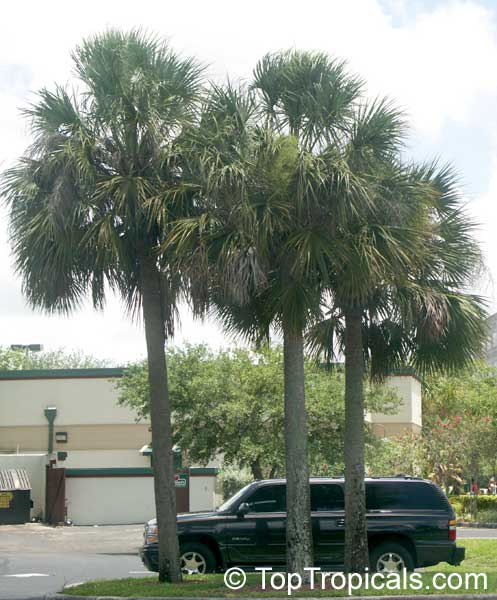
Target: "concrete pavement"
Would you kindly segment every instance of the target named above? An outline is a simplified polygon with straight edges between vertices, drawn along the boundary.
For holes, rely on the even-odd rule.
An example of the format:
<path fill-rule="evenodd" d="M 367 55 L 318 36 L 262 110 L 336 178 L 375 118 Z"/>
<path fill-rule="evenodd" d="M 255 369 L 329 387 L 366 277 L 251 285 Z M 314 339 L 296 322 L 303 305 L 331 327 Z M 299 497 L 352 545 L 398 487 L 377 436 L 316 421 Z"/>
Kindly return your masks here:
<path fill-rule="evenodd" d="M 143 524 L 134 525 L 100 526 L 52 527 L 37 523 L 22 525 L 1 525 L 0 530 L 0 555 L 6 552 L 16 553 L 23 550 L 28 553 L 59 553 L 74 552 L 92 554 L 136 554 L 143 540 Z"/>

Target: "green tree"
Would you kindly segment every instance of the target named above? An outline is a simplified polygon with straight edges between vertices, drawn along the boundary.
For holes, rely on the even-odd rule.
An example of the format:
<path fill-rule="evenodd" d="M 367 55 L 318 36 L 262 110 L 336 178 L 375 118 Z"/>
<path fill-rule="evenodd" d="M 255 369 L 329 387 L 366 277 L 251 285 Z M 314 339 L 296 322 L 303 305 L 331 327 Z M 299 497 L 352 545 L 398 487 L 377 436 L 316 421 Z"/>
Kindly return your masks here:
<path fill-rule="evenodd" d="M 202 345 L 168 349 L 167 355 L 170 397 L 173 410 L 174 440 L 181 446 L 189 462 L 204 464 L 222 455 L 223 465 L 249 470 L 254 479 L 284 476 L 285 462 L 283 349 L 279 346 L 266 346 L 257 350 L 231 349 L 215 352 Z M 338 475 L 343 472 L 344 392 L 344 373 L 339 370 L 330 371 L 318 365 L 313 360 L 305 359 L 306 392 L 309 429 L 309 457 L 311 470 L 314 475 Z M 129 367 L 119 384 L 120 402 L 131 407 L 143 418 L 149 416 L 148 384 L 145 365 L 141 363 Z M 398 400 L 390 388 L 379 385 L 369 385 L 367 392 L 367 405 L 370 410 L 389 412 L 397 407 Z M 371 445 L 376 441 L 366 424 L 366 439 Z"/>
<path fill-rule="evenodd" d="M 110 366 L 110 361 L 89 355 L 79 350 L 70 351 L 63 348 L 50 351 L 45 351 L 33 353 L 22 350 L 14 350 L 0 347 L 0 370 L 37 369 L 56 369 L 89 368 L 104 368 Z"/>
<path fill-rule="evenodd" d="M 401 471 L 431 478 L 448 491 L 461 491 L 463 484 L 474 478 L 495 476 L 497 455 L 497 369 L 480 362 L 451 374 L 437 373 L 425 376 L 423 386 L 423 426 L 420 434 L 411 434 L 380 444 L 378 451 L 369 456 L 368 463 L 375 475 Z"/>
<path fill-rule="evenodd" d="M 26 368 L 26 354 L 22 352 L 8 348 L 0 348 L 0 370 L 17 370 Z"/>
<path fill-rule="evenodd" d="M 193 120 L 202 84 L 202 70 L 194 60 L 181 58 L 162 41 L 135 31 L 127 33 L 112 30 L 84 41 L 72 55 L 79 93 L 58 86 L 53 92 L 43 88 L 35 102 L 26 112 L 31 121 L 34 142 L 17 165 L 4 174 L 2 189 L 10 208 L 11 241 L 18 269 L 24 280 L 24 291 L 31 304 L 50 311 L 68 312 L 74 309 L 89 292 L 95 307 L 102 307 L 108 289 L 119 293 L 130 313 L 142 313 L 146 334 L 154 462 L 155 495 L 159 535 L 159 580 L 180 581 L 172 455 L 172 442 L 165 353 L 166 334 L 172 333 L 176 301 L 181 285 L 179 274 L 169 268 L 169 255 L 159 251 L 168 231 L 168 224 L 185 208 L 174 200 L 182 185 L 180 139 L 183 129 Z"/>

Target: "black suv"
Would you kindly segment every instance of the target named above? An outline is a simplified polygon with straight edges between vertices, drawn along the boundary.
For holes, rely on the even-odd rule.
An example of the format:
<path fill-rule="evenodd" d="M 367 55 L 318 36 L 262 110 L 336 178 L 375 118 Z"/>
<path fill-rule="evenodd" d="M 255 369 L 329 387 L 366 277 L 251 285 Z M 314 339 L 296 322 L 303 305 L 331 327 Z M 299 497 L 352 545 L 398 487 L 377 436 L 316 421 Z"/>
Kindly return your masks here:
<path fill-rule="evenodd" d="M 179 514 L 177 518 L 182 570 L 191 573 L 221 570 L 235 565 L 250 569 L 259 566 L 284 567 L 285 561 L 286 480 L 263 480 L 250 483 L 214 512 Z M 367 525 L 371 569 L 381 572 L 392 572 L 433 565 L 443 561 L 456 566 L 464 559 L 465 549 L 456 547 L 456 531 L 454 511 L 442 490 L 430 481 L 416 478 L 398 477 L 366 480 Z M 338 571 L 343 566 L 344 546 L 344 479 L 326 478 L 311 478 L 310 483 L 315 566 Z M 154 519 L 145 525 L 145 543 L 139 552 L 145 565 L 151 571 L 157 570 L 157 527 Z"/>

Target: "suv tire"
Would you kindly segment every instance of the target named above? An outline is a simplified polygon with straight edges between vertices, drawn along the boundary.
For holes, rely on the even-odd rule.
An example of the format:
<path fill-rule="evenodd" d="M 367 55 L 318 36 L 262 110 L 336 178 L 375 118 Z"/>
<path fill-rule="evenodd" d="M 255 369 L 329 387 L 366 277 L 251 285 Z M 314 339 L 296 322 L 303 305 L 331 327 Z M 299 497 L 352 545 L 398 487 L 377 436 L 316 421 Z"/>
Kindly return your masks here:
<path fill-rule="evenodd" d="M 191 543 L 180 544 L 180 567 L 183 573 L 189 574 L 202 573 L 207 573 L 216 571 L 217 565 L 215 557 L 213 553 L 209 547 L 201 543 L 191 542 Z"/>
<path fill-rule="evenodd" d="M 404 568 L 408 571 L 414 571 L 415 567 L 414 559 L 410 551 L 403 545 L 395 541 L 386 541 L 373 548 L 370 554 L 370 564 L 372 572 L 381 572 L 385 573 L 394 572 L 401 572 Z"/>

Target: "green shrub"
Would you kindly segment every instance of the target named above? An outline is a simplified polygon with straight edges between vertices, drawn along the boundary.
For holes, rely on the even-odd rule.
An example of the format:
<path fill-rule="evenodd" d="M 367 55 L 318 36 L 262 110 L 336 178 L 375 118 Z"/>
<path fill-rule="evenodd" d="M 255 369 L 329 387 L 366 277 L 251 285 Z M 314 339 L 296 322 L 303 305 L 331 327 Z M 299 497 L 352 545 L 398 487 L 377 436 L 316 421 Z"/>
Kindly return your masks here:
<path fill-rule="evenodd" d="M 493 509 L 489 510 L 484 510 L 479 512 L 477 520 L 481 523 L 497 523 L 497 510 Z"/>
<path fill-rule="evenodd" d="M 221 470 L 218 478 L 222 491 L 222 496 L 224 501 L 228 499 L 250 482 L 253 481 L 253 477 L 248 472 L 231 467 L 226 467 Z"/>
<path fill-rule="evenodd" d="M 484 516 L 494 512 L 497 516 L 497 496 L 491 495 L 475 495 L 463 494 L 465 495 L 454 496 L 450 496 L 449 500 L 455 511 L 457 518 L 467 518 L 484 522 L 495 522 Z M 487 521 L 482 521 L 484 517 Z"/>

